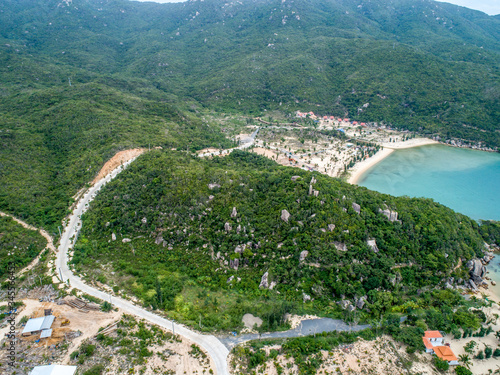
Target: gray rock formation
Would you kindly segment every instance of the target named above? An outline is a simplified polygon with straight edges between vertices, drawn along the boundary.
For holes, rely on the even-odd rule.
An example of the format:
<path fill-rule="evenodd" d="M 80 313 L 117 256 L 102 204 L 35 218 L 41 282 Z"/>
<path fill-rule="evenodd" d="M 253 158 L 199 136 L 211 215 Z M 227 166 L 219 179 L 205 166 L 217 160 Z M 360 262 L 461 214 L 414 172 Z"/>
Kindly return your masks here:
<path fill-rule="evenodd" d="M 296 180 L 302 178 L 299 176 L 292 176 L 291 179 L 291 181 L 295 182 Z"/>
<path fill-rule="evenodd" d="M 291 216 L 289 212 L 285 209 L 283 211 L 282 209 L 281 215 L 281 219 L 286 222 L 288 223 L 288 221 Z"/>
<path fill-rule="evenodd" d="M 239 234 L 241 230 L 242 229 L 240 224 L 239 224 L 236 230 L 237 234 Z"/>
<path fill-rule="evenodd" d="M 303 301 L 304 303 L 311 300 L 311 296 L 307 294 L 303 293 Z"/>
<path fill-rule="evenodd" d="M 155 240 L 155 244 L 159 245 L 159 244 L 163 243 L 164 240 L 162 236 L 160 234 Z"/>
<path fill-rule="evenodd" d="M 374 239 L 369 239 L 368 241 L 367 239 L 367 244 L 371 249 L 373 252 L 378 253 L 379 251 L 378 246 L 377 248 L 376 240 Z"/>
<path fill-rule="evenodd" d="M 127 243 L 133 241 L 131 239 L 127 238 L 123 238 L 122 241 L 123 243 Z"/>
<path fill-rule="evenodd" d="M 335 225 L 333 224 L 328 224 L 328 230 L 332 232 L 335 228 Z"/>
<path fill-rule="evenodd" d="M 232 229 L 231 225 L 227 222 L 226 222 L 224 226 L 224 228 L 226 232 L 230 232 Z"/>
<path fill-rule="evenodd" d="M 356 203 L 353 202 L 352 205 L 352 207 L 355 211 L 356 212 L 359 214 L 360 214 L 360 205 Z"/>
<path fill-rule="evenodd" d="M 112 241 L 115 241 L 116 239 L 116 234 L 114 233 L 112 233 L 111 237 Z"/>
<path fill-rule="evenodd" d="M 208 183 L 208 188 L 211 190 L 215 188 L 220 188 L 221 186 L 219 184 L 215 183 L 211 184 L 213 183 L 209 184 Z"/>
<path fill-rule="evenodd" d="M 236 207 L 233 207 L 231 215 L 231 218 L 235 218 L 237 216 L 237 212 Z"/>
<path fill-rule="evenodd" d="M 231 283 L 234 279 L 234 276 L 232 276 L 228 278 L 227 283 L 227 284 Z"/>
<path fill-rule="evenodd" d="M 306 250 L 305 250 L 300 253 L 300 255 L 299 262 L 302 263 L 308 255 L 310 253 Z"/>
<path fill-rule="evenodd" d="M 266 271 L 263 275 L 261 279 L 261 281 L 259 285 L 259 288 L 268 288 L 269 286 L 268 275 L 269 277 L 268 271 Z"/>
<path fill-rule="evenodd" d="M 229 265 L 232 268 L 236 270 L 238 269 L 239 265 L 239 259 L 237 258 L 238 259 L 230 260 Z"/>
<path fill-rule="evenodd" d="M 141 220 L 142 223 L 145 224 L 147 223 L 147 218 L 145 217 L 144 216 Z"/>
<path fill-rule="evenodd" d="M 342 251 L 347 251 L 347 248 L 345 243 L 334 241 L 334 244 L 337 250 Z"/>
<path fill-rule="evenodd" d="M 367 296 L 366 295 L 361 297 L 358 299 L 357 297 L 355 300 L 355 305 L 358 309 L 362 310 L 365 305 L 367 300 Z"/>
<path fill-rule="evenodd" d="M 483 282 L 482 278 L 485 276 L 487 271 L 485 266 L 483 264 L 480 259 L 473 259 L 468 262 L 467 263 L 466 265 L 469 270 L 469 272 L 471 279 L 475 284 L 475 285 L 479 285 Z"/>
<path fill-rule="evenodd" d="M 389 221 L 393 222 L 398 221 L 398 212 L 387 209 L 383 210 L 379 209 L 379 213 L 381 213 L 388 218 Z"/>

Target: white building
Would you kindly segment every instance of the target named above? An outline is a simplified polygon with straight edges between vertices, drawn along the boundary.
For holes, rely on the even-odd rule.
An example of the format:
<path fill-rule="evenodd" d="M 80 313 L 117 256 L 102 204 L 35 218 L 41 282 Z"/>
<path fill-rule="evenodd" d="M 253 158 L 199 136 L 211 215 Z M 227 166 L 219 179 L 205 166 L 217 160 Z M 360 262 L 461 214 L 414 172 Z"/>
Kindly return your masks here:
<path fill-rule="evenodd" d="M 30 373 L 30 375 L 74 375 L 77 369 L 77 366 L 50 365 L 45 365 L 47 366 L 36 366 Z"/>

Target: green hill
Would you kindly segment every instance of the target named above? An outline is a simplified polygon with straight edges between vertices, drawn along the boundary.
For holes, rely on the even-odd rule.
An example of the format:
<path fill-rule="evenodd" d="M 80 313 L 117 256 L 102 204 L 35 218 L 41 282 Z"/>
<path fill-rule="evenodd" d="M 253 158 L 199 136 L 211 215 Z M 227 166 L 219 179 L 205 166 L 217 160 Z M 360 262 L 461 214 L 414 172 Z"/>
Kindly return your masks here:
<path fill-rule="evenodd" d="M 39 225 L 54 227 L 63 216 L 73 194 L 94 176 L 105 160 L 116 151 L 128 147 L 150 145 L 194 149 L 212 145 L 230 145 L 216 126 L 204 124 L 197 113 L 206 109 L 254 115 L 273 108 L 289 114 L 298 109 L 351 117 L 363 121 L 383 122 L 423 133 L 474 140 L 496 148 L 499 144 L 499 103 L 500 19 L 476 11 L 431 1 L 409 1 L 297 0 L 291 1 L 265 0 L 228 3 L 217 0 L 195 1 L 173 4 L 158 4 L 116 0 L 105 2 L 93 0 L 56 1 L 28 0 L 0 0 L 0 174 L 3 183 L 0 189 L 0 208 L 17 214 Z"/>
<path fill-rule="evenodd" d="M 82 234 L 75 248 L 73 262 L 77 270 L 85 273 L 88 279 L 102 282 L 139 297 L 146 305 L 166 311 L 174 317 L 194 325 L 201 319 L 205 329 L 233 329 L 240 325 L 242 315 L 247 312 L 268 316 L 268 329 L 280 326 L 283 313 L 297 311 L 340 317 L 342 309 L 334 301 L 366 299 L 367 308 L 359 312 L 363 319 L 400 310 L 418 293 L 441 286 L 451 277 L 468 279 L 467 272 L 457 266 L 459 259 L 470 259 L 482 253 L 483 241 L 476 222 L 428 199 L 397 198 L 370 191 L 321 175 L 284 167 L 254 154 L 237 151 L 221 159 L 203 160 L 177 152 L 153 151 L 142 156 L 103 189 L 83 218 Z M 380 210 L 397 211 L 399 221 L 390 221 Z"/>

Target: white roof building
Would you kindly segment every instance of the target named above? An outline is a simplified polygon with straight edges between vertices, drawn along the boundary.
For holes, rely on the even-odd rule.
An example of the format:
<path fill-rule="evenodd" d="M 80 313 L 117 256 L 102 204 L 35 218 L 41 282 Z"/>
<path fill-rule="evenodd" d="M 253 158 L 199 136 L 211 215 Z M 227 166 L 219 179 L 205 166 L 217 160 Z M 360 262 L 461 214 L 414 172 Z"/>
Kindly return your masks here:
<path fill-rule="evenodd" d="M 45 365 L 47 366 L 37 366 L 31 371 L 30 375 L 74 375 L 77 369 L 77 366 L 50 365 Z"/>
<path fill-rule="evenodd" d="M 30 319 L 26 324 L 22 333 L 23 334 L 27 334 L 44 330 L 50 329 L 51 326 L 55 318 L 52 314 L 48 316 L 43 317 Z"/>

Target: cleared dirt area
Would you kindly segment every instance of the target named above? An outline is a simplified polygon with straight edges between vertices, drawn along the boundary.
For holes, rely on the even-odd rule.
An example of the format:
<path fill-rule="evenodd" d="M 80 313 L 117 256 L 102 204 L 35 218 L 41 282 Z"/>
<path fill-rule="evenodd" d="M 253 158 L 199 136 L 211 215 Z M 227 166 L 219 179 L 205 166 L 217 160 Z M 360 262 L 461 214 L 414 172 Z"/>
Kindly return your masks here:
<path fill-rule="evenodd" d="M 146 149 L 142 148 L 137 148 L 135 149 L 125 150 L 117 153 L 107 162 L 106 162 L 92 182 L 93 185 L 98 181 L 106 176 L 112 171 L 118 167 L 122 164 L 133 158 L 138 156 L 147 151 Z"/>

